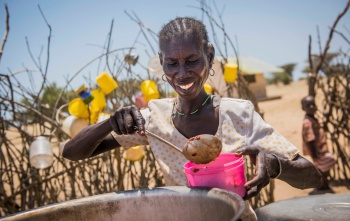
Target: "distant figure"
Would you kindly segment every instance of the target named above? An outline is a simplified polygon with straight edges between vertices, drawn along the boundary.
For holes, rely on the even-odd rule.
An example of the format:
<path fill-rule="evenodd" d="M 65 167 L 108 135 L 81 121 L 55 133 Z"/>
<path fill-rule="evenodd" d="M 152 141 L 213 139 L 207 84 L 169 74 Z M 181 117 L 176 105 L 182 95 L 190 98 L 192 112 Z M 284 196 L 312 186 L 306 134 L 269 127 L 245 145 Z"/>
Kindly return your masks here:
<path fill-rule="evenodd" d="M 303 122 L 302 132 L 303 142 L 303 149 L 304 155 L 310 155 L 316 168 L 320 170 L 322 174 L 323 181 L 321 186 L 313 190 L 310 194 L 315 194 L 329 192 L 333 192 L 328 183 L 328 178 L 330 169 L 334 166 L 335 162 L 333 154 L 329 152 L 326 137 L 324 132 L 318 121 L 314 115 L 317 110 L 313 96 L 306 96 L 301 100 L 302 109 L 306 112 Z"/>

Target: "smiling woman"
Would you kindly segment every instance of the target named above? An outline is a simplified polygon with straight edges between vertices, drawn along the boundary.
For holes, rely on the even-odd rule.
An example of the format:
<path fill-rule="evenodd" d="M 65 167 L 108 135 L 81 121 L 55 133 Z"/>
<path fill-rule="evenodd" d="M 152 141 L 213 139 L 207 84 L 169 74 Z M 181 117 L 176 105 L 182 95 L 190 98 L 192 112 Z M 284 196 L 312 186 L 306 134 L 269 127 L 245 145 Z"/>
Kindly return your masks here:
<path fill-rule="evenodd" d="M 68 142 L 64 147 L 63 156 L 72 160 L 78 160 L 88 158 L 112 149 L 120 147 L 128 148 L 139 145 L 149 145 L 163 173 L 166 185 L 184 186 L 188 184 L 183 168 L 187 160 L 183 155 L 155 138 L 145 134 L 145 129 L 156 135 L 177 146 L 183 146 L 197 136 L 205 134 L 213 135 L 221 141 L 222 145 L 221 153 L 227 153 L 239 155 L 249 155 L 256 165 L 256 172 L 254 178 L 244 184 L 246 194 L 243 199 L 247 200 L 258 194 L 269 183 L 271 178 L 278 178 L 297 188 L 303 189 L 320 186 L 321 180 L 321 174 L 310 162 L 299 155 L 299 150 L 283 137 L 274 129 L 263 121 L 259 114 L 254 111 L 253 105 L 250 101 L 209 95 L 204 91 L 204 84 L 209 75 L 215 53 L 214 47 L 208 41 L 206 29 L 203 23 L 195 19 L 187 17 L 179 17 L 164 25 L 159 35 L 160 62 L 168 82 L 178 94 L 178 98 L 167 98 L 150 101 L 147 109 L 139 110 L 134 106 L 121 108 L 111 115 L 110 119 L 87 127 Z M 255 214 L 246 200 L 246 209 L 241 216 L 242 220 L 256 220 Z"/>

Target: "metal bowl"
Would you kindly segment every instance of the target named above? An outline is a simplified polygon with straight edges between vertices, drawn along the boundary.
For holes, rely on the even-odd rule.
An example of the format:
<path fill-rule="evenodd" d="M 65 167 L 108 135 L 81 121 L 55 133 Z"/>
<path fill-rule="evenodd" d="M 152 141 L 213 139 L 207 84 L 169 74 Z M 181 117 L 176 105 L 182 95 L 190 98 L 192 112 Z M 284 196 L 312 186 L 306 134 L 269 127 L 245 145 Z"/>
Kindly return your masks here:
<path fill-rule="evenodd" d="M 234 193 L 216 188 L 192 188 L 181 186 L 173 186 L 171 187 L 164 187 L 148 189 L 143 189 L 110 193 L 87 197 L 54 204 L 23 212 L 19 213 L 0 219 L 3 221 L 10 221 L 14 220 L 19 221 L 27 221 L 48 220 L 52 221 L 65 220 L 83 221 L 96 220 L 114 220 L 133 221 L 137 220 L 150 221 L 170 221 L 174 220 L 189 221 L 199 220 L 203 221 L 224 220 L 238 220 L 245 207 L 245 204 L 241 197 Z"/>

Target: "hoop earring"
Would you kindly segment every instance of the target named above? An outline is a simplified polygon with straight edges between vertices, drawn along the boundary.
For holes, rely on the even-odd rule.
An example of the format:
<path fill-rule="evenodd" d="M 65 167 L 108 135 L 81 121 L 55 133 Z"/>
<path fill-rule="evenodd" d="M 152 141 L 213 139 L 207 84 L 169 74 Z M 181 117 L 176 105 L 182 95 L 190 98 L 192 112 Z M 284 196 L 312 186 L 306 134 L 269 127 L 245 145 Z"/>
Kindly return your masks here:
<path fill-rule="evenodd" d="M 209 71 L 209 75 L 212 76 L 216 75 L 215 74 L 215 71 L 211 68 Z M 212 72 L 211 73 L 211 71 L 212 71 Z"/>
<path fill-rule="evenodd" d="M 165 74 L 162 75 L 162 79 L 164 82 L 168 82 L 167 79 L 167 78 L 164 79 L 164 77 L 167 77 L 165 75 Z"/>

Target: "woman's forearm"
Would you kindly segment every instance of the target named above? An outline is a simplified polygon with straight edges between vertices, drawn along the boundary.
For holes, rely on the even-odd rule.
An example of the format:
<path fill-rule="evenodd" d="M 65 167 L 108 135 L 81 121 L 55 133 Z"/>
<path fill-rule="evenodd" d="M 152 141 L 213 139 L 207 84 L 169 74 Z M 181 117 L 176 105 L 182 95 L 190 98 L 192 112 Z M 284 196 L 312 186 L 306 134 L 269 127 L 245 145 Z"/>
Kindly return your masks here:
<path fill-rule="evenodd" d="M 295 159 L 291 160 L 284 159 L 280 159 L 282 168 L 282 172 L 279 179 L 284 181 L 296 188 L 303 189 L 312 188 L 316 188 L 321 186 L 322 180 L 322 176 L 320 172 L 311 162 L 299 155 Z"/>
<path fill-rule="evenodd" d="M 65 144 L 64 149 L 62 155 L 66 158 L 72 160 L 79 160 L 87 158 L 120 146 L 110 134 L 112 130 L 111 124 L 107 120 L 96 124 L 90 125 L 82 130 Z"/>

